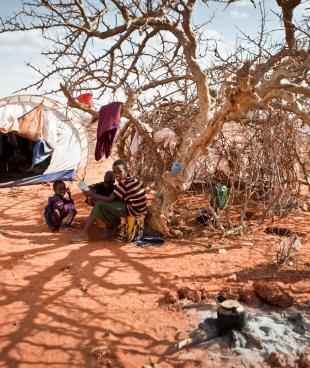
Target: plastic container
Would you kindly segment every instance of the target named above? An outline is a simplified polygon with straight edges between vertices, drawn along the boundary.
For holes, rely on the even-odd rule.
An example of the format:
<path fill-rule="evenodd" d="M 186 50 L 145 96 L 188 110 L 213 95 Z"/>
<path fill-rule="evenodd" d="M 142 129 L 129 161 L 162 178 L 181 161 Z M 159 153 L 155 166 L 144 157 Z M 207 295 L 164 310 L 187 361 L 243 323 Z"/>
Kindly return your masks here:
<path fill-rule="evenodd" d="M 223 209 L 225 206 L 227 202 L 228 196 L 228 188 L 224 185 L 216 184 L 212 184 L 211 189 L 211 206 L 215 209 Z"/>
<path fill-rule="evenodd" d="M 84 104 L 90 107 L 93 107 L 94 105 L 93 98 L 91 93 L 84 93 L 86 94 L 82 94 L 77 97 L 77 99 L 79 102 Z"/>
<path fill-rule="evenodd" d="M 179 173 L 181 169 L 181 165 L 180 165 L 179 161 L 175 161 L 172 166 L 171 168 L 171 172 L 173 176 L 175 176 Z"/>
<path fill-rule="evenodd" d="M 247 318 L 246 312 L 243 306 L 235 300 L 227 300 L 218 304 L 217 311 L 217 317 L 221 327 L 222 332 L 223 331 L 238 330 L 242 330 L 246 323 L 246 316 Z"/>

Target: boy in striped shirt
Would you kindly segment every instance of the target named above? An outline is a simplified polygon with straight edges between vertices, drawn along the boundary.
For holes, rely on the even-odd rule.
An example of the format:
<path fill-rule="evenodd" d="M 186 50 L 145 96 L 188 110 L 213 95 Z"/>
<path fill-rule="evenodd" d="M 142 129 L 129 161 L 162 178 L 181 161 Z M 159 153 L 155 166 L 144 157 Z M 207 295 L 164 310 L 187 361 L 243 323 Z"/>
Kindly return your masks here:
<path fill-rule="evenodd" d="M 146 207 L 146 196 L 144 187 L 142 182 L 133 177 L 129 175 L 127 170 L 126 163 L 122 160 L 117 160 L 113 166 L 113 172 L 118 184 L 113 192 L 114 197 L 121 199 L 125 201 L 126 205 L 129 215 L 136 216 L 140 215 L 145 213 Z"/>
<path fill-rule="evenodd" d="M 95 220 L 98 219 L 111 226 L 115 226 L 119 224 L 121 219 L 127 218 L 129 216 L 140 216 L 145 214 L 147 205 L 145 189 L 142 182 L 131 176 L 130 176 L 127 164 L 124 160 L 116 160 L 113 164 L 113 173 L 115 178 L 118 182 L 113 192 L 109 196 L 105 196 L 89 191 L 83 191 L 84 195 L 97 201 L 81 233 L 72 240 L 76 241 L 87 240 L 90 229 Z"/>

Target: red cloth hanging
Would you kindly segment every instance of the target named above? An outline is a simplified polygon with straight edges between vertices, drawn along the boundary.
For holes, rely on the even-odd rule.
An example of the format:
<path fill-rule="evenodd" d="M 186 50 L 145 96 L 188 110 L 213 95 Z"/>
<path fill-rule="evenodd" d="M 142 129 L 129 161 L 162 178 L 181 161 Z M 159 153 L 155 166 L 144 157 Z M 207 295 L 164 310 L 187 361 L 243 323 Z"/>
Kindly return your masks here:
<path fill-rule="evenodd" d="M 97 139 L 95 151 L 95 157 L 96 161 L 100 160 L 104 154 L 107 159 L 111 153 L 113 142 L 118 128 L 120 123 L 121 109 L 122 103 L 118 102 L 114 102 L 107 105 L 101 107 L 99 115 L 99 119 L 97 129 Z"/>
<path fill-rule="evenodd" d="M 91 93 L 84 93 L 86 94 L 82 94 L 77 97 L 77 99 L 79 102 L 89 106 L 89 107 L 93 107 L 94 105 L 93 98 Z"/>

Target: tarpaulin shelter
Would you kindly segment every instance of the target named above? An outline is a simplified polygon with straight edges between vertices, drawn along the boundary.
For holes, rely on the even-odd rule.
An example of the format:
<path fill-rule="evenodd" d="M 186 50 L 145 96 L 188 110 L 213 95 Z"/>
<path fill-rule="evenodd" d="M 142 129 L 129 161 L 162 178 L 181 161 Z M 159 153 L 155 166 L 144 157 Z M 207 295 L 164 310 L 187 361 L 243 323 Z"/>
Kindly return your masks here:
<path fill-rule="evenodd" d="M 36 164 L 50 156 L 50 161 L 45 171 L 41 174 L 22 178 L 18 180 L 1 183 L 0 187 L 28 185 L 54 181 L 60 179 L 65 180 L 82 179 L 85 175 L 88 153 L 88 143 L 86 130 L 78 114 L 71 109 L 48 97 L 31 95 L 20 95 L 7 97 L 0 100 L 0 134 L 10 134 L 22 137 L 34 143 L 32 162 Z"/>

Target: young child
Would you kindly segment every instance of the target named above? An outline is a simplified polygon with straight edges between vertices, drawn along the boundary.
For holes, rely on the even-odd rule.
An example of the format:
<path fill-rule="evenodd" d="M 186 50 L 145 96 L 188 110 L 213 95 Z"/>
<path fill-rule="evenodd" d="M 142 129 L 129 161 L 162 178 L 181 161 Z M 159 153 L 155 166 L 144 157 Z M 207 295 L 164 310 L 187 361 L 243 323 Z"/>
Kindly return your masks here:
<path fill-rule="evenodd" d="M 48 203 L 45 208 L 44 215 L 46 222 L 49 226 L 55 230 L 59 231 L 60 226 L 62 225 L 70 226 L 77 212 L 74 206 L 74 202 L 71 197 L 71 193 L 69 189 L 70 188 L 66 188 L 65 183 L 60 180 L 56 180 L 53 184 L 54 195 L 48 198 Z M 67 192 L 69 199 L 63 198 Z M 66 218 L 66 222 L 62 221 Z"/>
<path fill-rule="evenodd" d="M 100 195 L 91 191 L 83 192 L 86 197 L 96 200 L 95 205 L 89 216 L 85 225 L 80 234 L 73 238 L 75 242 L 87 240 L 92 225 L 97 219 L 108 225 L 117 227 L 122 220 L 127 220 L 130 216 L 132 220 L 136 220 L 136 217 L 139 217 L 139 224 L 135 226 L 134 222 L 128 223 L 128 231 L 126 223 L 127 239 L 129 234 L 132 241 L 136 233 L 139 234 L 139 238 L 143 232 L 144 223 L 142 223 L 142 218 L 146 211 L 146 196 L 143 183 L 130 175 L 127 163 L 123 160 L 116 160 L 113 164 L 113 174 L 118 183 L 113 191 L 110 195 Z"/>
<path fill-rule="evenodd" d="M 112 193 L 115 188 L 115 181 L 113 171 L 107 171 L 104 176 L 104 181 L 91 185 L 90 188 L 92 192 L 102 196 L 108 196 Z M 85 201 L 88 204 L 93 207 L 95 206 L 96 200 L 90 197 L 87 197 Z"/>

